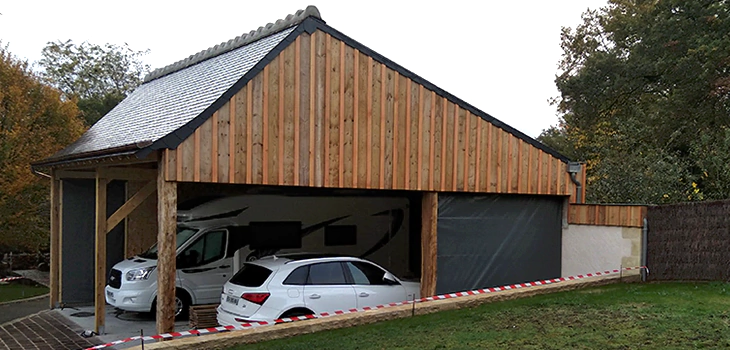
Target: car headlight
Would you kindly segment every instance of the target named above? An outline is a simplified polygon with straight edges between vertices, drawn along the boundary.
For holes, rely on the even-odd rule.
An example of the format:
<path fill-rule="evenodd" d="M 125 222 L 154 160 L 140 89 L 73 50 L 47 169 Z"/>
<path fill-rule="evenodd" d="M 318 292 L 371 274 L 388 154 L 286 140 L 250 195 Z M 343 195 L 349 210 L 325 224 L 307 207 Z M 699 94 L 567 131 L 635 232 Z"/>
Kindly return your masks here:
<path fill-rule="evenodd" d="M 157 266 L 153 266 L 151 267 L 143 268 L 131 270 L 126 273 L 126 280 L 129 281 L 143 280 L 147 280 L 152 272 L 156 267 Z"/>

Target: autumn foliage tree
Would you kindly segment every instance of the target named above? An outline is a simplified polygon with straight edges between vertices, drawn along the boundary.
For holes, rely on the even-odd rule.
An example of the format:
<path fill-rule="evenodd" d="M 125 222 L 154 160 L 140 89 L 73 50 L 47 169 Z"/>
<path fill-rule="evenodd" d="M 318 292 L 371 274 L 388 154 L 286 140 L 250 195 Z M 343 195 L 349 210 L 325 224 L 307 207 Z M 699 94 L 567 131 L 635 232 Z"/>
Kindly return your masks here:
<path fill-rule="evenodd" d="M 730 198 L 730 2 L 723 0 L 611 0 L 606 7 L 583 13 L 583 23 L 575 28 L 563 28 L 561 40 L 563 55 L 556 83 L 561 95 L 554 101 L 562 115 L 560 124 L 547 130 L 539 137 L 541 141 L 575 159 L 588 161 L 588 199 L 595 202 L 644 203 L 661 203 L 693 200 Z"/>
<path fill-rule="evenodd" d="M 19 250 L 36 250 L 48 244 L 49 218 L 48 211 L 49 181 L 32 174 L 29 164 L 50 155 L 72 142 L 81 135 L 85 128 L 79 117 L 79 110 L 73 101 L 63 101 L 59 91 L 43 83 L 39 77 L 30 70 L 27 63 L 16 58 L 4 47 L 0 47 L 0 248 Z"/>
<path fill-rule="evenodd" d="M 79 45 L 69 40 L 63 41 L 50 42 L 42 49 L 42 57 L 38 64 L 43 68 L 42 77 L 51 85 L 59 89 L 66 98 L 75 100 L 81 112 L 87 126 L 91 126 L 113 108 L 141 83 L 144 76 L 149 70 L 149 66 L 142 62 L 141 58 L 148 51 L 137 51 L 130 48 L 127 44 L 121 45 L 110 44 L 100 45 L 84 42 Z"/>

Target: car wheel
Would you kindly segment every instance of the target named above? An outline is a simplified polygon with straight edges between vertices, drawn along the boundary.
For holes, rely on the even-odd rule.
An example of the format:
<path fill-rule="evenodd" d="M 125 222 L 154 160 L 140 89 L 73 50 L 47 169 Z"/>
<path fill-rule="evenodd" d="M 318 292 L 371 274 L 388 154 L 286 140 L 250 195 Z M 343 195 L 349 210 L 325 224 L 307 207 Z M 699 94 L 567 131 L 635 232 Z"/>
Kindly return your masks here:
<path fill-rule="evenodd" d="M 289 310 L 282 314 L 280 318 L 284 318 L 295 317 L 310 315 L 314 314 L 315 313 L 310 310 L 305 308 L 297 308 Z"/>

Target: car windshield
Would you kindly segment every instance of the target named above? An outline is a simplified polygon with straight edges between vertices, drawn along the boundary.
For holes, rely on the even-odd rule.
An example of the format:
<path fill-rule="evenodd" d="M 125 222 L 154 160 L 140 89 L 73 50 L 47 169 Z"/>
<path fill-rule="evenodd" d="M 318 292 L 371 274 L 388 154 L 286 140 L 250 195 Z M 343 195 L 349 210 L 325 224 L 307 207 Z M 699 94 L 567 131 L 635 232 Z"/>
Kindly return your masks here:
<path fill-rule="evenodd" d="M 178 226 L 177 230 L 176 245 L 176 250 L 181 246 L 188 240 L 198 232 L 198 230 L 186 227 Z M 150 259 L 157 259 L 157 252 L 158 254 L 157 243 L 145 252 L 139 255 L 140 257 Z"/>

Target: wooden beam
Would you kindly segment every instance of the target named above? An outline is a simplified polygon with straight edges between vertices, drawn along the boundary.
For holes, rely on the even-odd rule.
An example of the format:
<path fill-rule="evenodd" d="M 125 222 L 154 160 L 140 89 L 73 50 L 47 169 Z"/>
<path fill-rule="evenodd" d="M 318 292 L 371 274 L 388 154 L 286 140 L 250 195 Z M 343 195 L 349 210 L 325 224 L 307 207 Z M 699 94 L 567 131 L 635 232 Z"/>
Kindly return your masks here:
<path fill-rule="evenodd" d="M 59 303 L 60 290 L 59 286 L 60 278 L 59 267 L 61 262 L 59 257 L 60 249 L 60 204 L 61 200 L 60 195 L 60 179 L 52 171 L 50 201 L 51 199 L 50 226 L 50 277 L 50 290 L 49 303 L 51 309 L 55 308 Z"/>
<path fill-rule="evenodd" d="M 150 181 L 113 213 L 107 220 L 106 226 L 108 233 L 125 218 L 156 190 L 156 180 Z"/>
<path fill-rule="evenodd" d="M 156 169 L 147 169 L 127 167 L 128 168 L 120 167 L 107 167 L 103 168 L 100 168 L 99 171 L 102 177 L 108 180 L 142 181 L 155 180 L 158 173 Z"/>
<path fill-rule="evenodd" d="M 422 298 L 435 295 L 436 291 L 437 271 L 437 228 L 438 206 L 438 192 L 424 192 L 422 196 L 421 247 L 421 285 L 420 294 Z"/>
<path fill-rule="evenodd" d="M 158 211 L 158 234 L 157 238 L 158 252 L 157 277 L 158 288 L 156 309 L 156 327 L 158 333 L 166 333 L 174 331 L 176 256 L 176 228 L 177 182 L 168 182 L 164 180 L 163 172 L 160 172 L 157 179 Z"/>
<path fill-rule="evenodd" d="M 106 239 L 107 229 L 106 225 L 107 221 L 106 211 L 107 199 L 107 186 L 108 180 L 102 176 L 104 170 L 100 168 L 97 172 L 96 182 L 95 215 L 96 230 L 95 231 L 95 302 L 95 332 L 99 334 L 104 334 L 105 316 L 105 298 L 104 291 L 106 279 Z"/>

